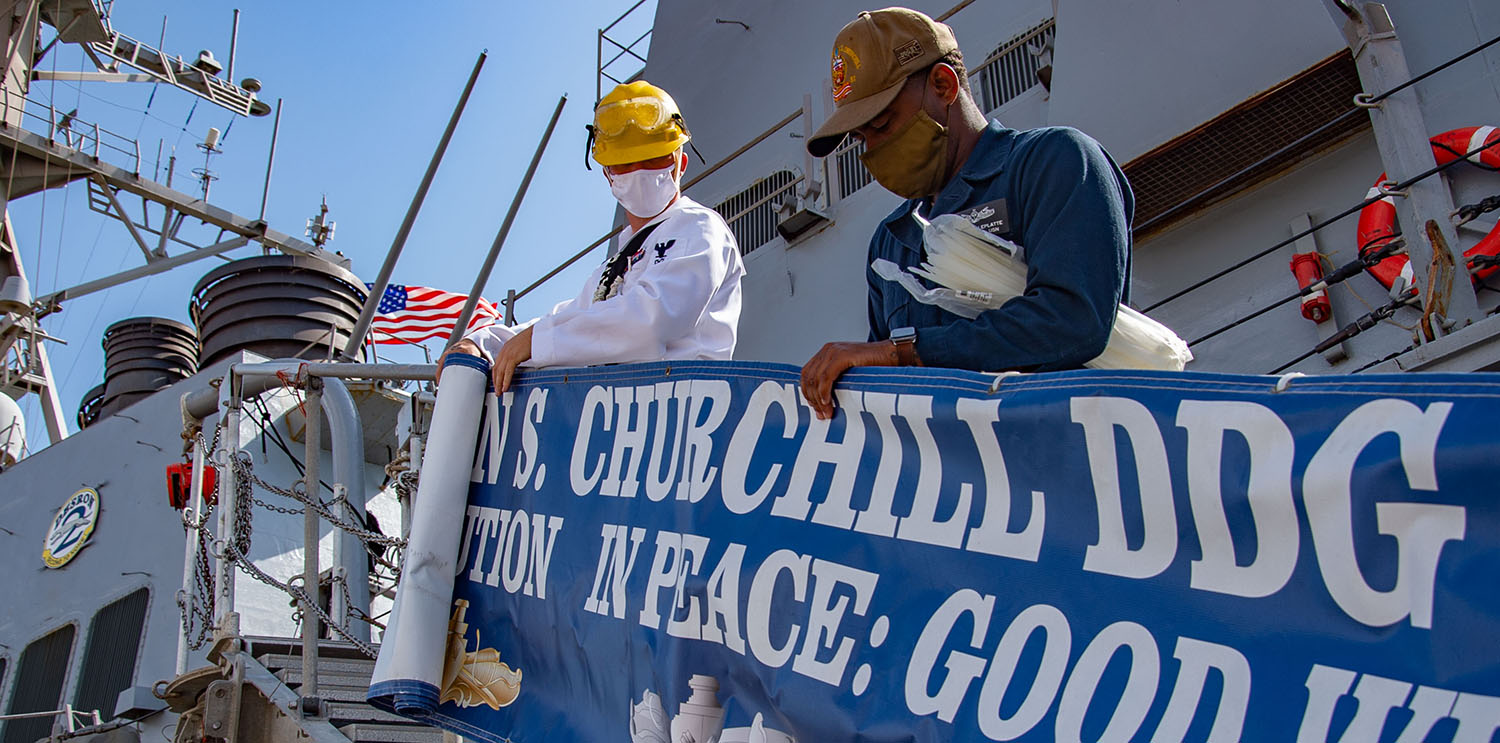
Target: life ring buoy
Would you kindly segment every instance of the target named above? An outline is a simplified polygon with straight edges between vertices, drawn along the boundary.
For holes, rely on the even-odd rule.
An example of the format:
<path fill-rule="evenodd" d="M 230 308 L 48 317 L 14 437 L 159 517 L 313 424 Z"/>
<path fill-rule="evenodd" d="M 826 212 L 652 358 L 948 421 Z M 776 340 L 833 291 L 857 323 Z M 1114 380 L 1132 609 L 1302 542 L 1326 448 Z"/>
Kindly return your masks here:
<path fill-rule="evenodd" d="M 1381 250 L 1396 237 L 1396 210 L 1392 196 L 1387 195 L 1365 207 L 1360 213 L 1357 228 L 1357 239 L 1361 258 Z M 1437 165 L 1445 165 L 1462 158 L 1465 154 L 1500 140 L 1500 128 L 1490 126 L 1456 128 L 1432 137 L 1430 141 Z M 1409 287 L 1413 282 L 1414 276 L 1407 255 L 1397 253 L 1369 267 L 1368 272 L 1388 290 L 1398 278 L 1404 278 Z M 1478 255 L 1493 256 L 1500 254 L 1500 225 L 1464 254 L 1467 258 Z M 1469 161 L 1488 167 L 1500 169 L 1500 144 L 1469 156 Z M 1490 266 L 1471 274 L 1471 279 L 1477 283 L 1500 270 L 1500 266 Z M 1375 198 L 1381 194 L 1381 187 L 1386 181 L 1386 174 L 1382 173 L 1368 193 L 1366 198 Z"/>

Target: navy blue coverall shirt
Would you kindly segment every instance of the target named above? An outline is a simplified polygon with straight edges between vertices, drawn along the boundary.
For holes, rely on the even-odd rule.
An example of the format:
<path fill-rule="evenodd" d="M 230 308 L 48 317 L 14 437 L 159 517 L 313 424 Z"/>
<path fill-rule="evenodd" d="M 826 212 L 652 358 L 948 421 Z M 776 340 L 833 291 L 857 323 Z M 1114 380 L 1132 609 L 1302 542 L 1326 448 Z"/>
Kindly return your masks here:
<path fill-rule="evenodd" d="M 961 169 L 930 205 L 921 200 L 909 200 L 879 224 L 870 244 L 869 261 L 882 257 L 907 270 L 925 260 L 920 226 L 910 213 L 918 208 L 927 219 L 1005 200 L 1009 228 L 1000 235 L 1024 248 L 1028 268 L 1025 294 L 971 320 L 916 301 L 905 289 L 876 275 L 868 266 L 870 341 L 887 340 L 892 329 L 909 326 L 917 329 L 916 349 L 924 365 L 984 371 L 1019 369 L 1042 371 L 1077 368 L 1103 352 L 1120 302 L 1128 301 L 1132 218 L 1135 200 L 1123 172 L 1096 141 L 1074 128 L 1056 127 L 1017 131 L 991 121 Z"/>

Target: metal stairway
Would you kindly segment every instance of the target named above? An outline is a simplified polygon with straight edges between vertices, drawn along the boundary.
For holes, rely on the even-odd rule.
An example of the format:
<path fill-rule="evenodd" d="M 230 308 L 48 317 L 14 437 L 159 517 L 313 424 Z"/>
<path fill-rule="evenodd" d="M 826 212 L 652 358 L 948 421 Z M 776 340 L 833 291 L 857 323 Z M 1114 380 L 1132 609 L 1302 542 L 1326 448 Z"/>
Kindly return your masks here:
<path fill-rule="evenodd" d="M 347 643 L 322 639 L 319 643 L 317 669 L 317 696 L 326 703 L 327 720 L 354 743 L 443 743 L 443 731 L 382 711 L 364 702 L 375 662 Z M 301 641 L 284 638 L 249 637 L 245 639 L 246 652 L 288 687 L 299 694 L 303 684 Z"/>
<path fill-rule="evenodd" d="M 375 663 L 349 643 L 320 640 L 316 666 L 317 696 L 303 696 L 305 683 L 300 639 L 256 636 L 221 639 L 208 654 L 216 664 L 186 672 L 168 684 L 159 695 L 179 717 L 173 741 L 226 741 L 230 743 L 275 743 L 288 740 L 306 740 L 315 743 L 441 743 L 451 739 L 440 730 L 376 709 L 364 701 Z"/>

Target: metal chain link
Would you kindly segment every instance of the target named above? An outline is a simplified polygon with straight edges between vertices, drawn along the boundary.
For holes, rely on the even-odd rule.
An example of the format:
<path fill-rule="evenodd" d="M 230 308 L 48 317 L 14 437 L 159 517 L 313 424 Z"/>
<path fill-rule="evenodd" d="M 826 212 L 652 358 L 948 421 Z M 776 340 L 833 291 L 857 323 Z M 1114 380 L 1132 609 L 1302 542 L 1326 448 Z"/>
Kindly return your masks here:
<path fill-rule="evenodd" d="M 307 496 L 300 487 L 290 489 L 278 487 L 261 479 L 254 474 L 252 462 L 246 456 L 234 459 L 237 482 L 243 482 L 247 488 L 252 484 L 272 493 L 301 502 L 334 526 L 357 537 L 365 543 L 402 547 L 406 546 L 406 540 L 369 530 L 340 517 L 322 501 Z M 353 506 L 347 503 L 347 499 L 340 498 L 348 509 L 353 512 Z"/>
<path fill-rule="evenodd" d="M 184 637 L 188 639 L 188 649 L 199 650 L 207 644 L 212 635 L 216 592 L 214 572 L 209 560 L 209 525 L 218 491 L 217 479 L 215 489 L 203 503 L 200 513 L 194 514 L 190 508 L 183 508 L 182 521 L 185 531 L 197 531 L 198 537 L 193 559 L 192 596 L 179 591 L 176 598 Z M 203 448 L 201 454 L 207 462 L 218 445 L 222 426 L 215 426 L 212 443 L 205 442 L 201 429 L 193 435 L 193 446 Z M 197 631 L 194 632 L 195 619 Z"/>
<path fill-rule="evenodd" d="M 225 556 L 246 574 L 260 582 L 284 592 L 298 602 L 299 607 L 310 609 L 331 629 L 353 645 L 362 653 L 373 659 L 378 657 L 378 653 L 373 646 L 355 637 L 345 628 L 331 618 L 321 607 L 317 601 L 311 600 L 305 588 L 282 583 L 263 571 L 233 546 L 225 546 Z"/>

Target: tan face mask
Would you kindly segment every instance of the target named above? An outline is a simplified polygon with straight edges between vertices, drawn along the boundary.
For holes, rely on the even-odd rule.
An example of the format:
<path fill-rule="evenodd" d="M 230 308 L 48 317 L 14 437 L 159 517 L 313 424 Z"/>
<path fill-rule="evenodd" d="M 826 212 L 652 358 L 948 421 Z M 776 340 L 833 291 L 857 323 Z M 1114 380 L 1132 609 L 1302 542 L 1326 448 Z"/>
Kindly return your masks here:
<path fill-rule="evenodd" d="M 861 159 L 876 181 L 890 192 L 908 199 L 922 198 L 937 193 L 945 183 L 944 179 L 948 162 L 948 129 L 934 121 L 922 108 L 901 129 L 880 145 L 862 154 Z"/>

